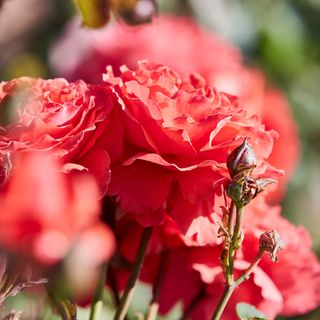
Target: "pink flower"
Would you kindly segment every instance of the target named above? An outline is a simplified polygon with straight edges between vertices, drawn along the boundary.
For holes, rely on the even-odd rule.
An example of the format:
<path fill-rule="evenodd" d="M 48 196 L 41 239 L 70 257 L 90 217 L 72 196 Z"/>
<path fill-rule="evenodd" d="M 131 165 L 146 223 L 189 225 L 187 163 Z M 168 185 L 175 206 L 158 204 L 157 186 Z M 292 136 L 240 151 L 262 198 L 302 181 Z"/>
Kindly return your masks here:
<path fill-rule="evenodd" d="M 279 262 L 275 264 L 269 259 L 264 259 L 260 264 L 261 268 L 266 272 L 276 285 L 283 297 L 284 304 L 281 314 L 288 316 L 305 313 L 320 305 L 320 263 L 312 251 L 311 240 L 309 233 L 302 227 L 296 227 L 284 218 L 280 216 L 280 207 L 269 207 L 262 199 L 257 198 L 248 209 L 244 217 L 245 232 L 247 233 L 245 241 L 243 245 L 243 253 L 248 259 L 252 257 L 255 244 L 261 233 L 265 230 L 276 229 L 281 235 L 286 245 L 285 249 L 278 253 L 279 258 Z M 306 289 L 306 282 L 308 285 Z"/>
<path fill-rule="evenodd" d="M 219 90 L 239 96 L 239 104 L 247 111 L 248 115 L 256 114 L 260 116 L 268 129 L 274 129 L 280 133 L 280 137 L 276 142 L 269 161 L 273 166 L 285 169 L 286 175 L 280 179 L 277 190 L 269 194 L 269 200 L 274 202 L 280 199 L 285 191 L 286 185 L 296 166 L 299 156 L 299 145 L 296 125 L 293 121 L 289 105 L 281 92 L 276 90 L 267 88 L 265 77 L 259 70 L 249 68 L 243 65 L 241 52 L 231 44 L 203 30 L 188 18 L 182 18 L 166 16 L 161 16 L 151 24 L 129 28 L 119 22 L 98 31 L 90 31 L 78 27 L 79 23 L 75 22 L 69 25 L 64 34 L 54 47 L 51 53 L 51 64 L 58 74 L 73 80 L 81 78 L 87 81 L 96 83 L 101 81 L 101 76 L 107 65 L 113 66 L 115 73 L 123 63 L 130 68 L 135 68 L 137 61 L 143 59 L 147 59 L 152 62 L 163 64 L 173 68 L 181 74 L 183 78 L 194 72 L 201 74 L 208 82 Z"/>
<path fill-rule="evenodd" d="M 43 151 L 49 151 L 56 157 L 62 159 L 66 165 L 65 170 L 70 171 L 75 169 L 89 171 L 95 175 L 99 182 L 102 192 L 105 193 L 109 182 L 109 156 L 106 150 L 108 149 L 111 157 L 116 157 L 121 147 L 121 143 L 114 143 L 112 149 L 108 135 L 108 125 L 110 118 L 114 116 L 113 108 L 114 102 L 109 90 L 100 86 L 88 85 L 82 81 L 70 83 L 63 79 L 46 80 L 27 78 L 21 78 L 0 83 L 0 104 L 7 117 L 7 122 L 2 124 L 0 135 L 0 152 L 4 158 L 9 154 L 19 151 L 28 151 L 32 150 Z M 7 162 L 3 159 L 3 167 L 7 166 Z M 121 139 L 121 134 L 117 135 Z"/>
<path fill-rule="evenodd" d="M 33 258 L 43 264 L 51 265 L 59 261 L 75 247 L 93 264 L 97 265 L 110 257 L 114 249 L 114 239 L 110 230 L 99 222 L 100 209 L 98 188 L 92 176 L 81 173 L 64 174 L 60 172 L 61 166 L 48 153 L 27 153 L 19 153 L 14 160 L 14 168 L 9 179 L 0 193 L 0 222 L 2 229 L 0 236 L 0 245 L 7 250 Z"/>
<path fill-rule="evenodd" d="M 164 66 L 141 62 L 138 69 L 134 72 L 123 67 L 121 77 L 115 77 L 110 69 L 105 76 L 106 82 L 118 96 L 118 100 L 122 107 L 125 147 L 121 160 L 112 167 L 112 179 L 109 190 L 109 194 L 118 198 L 121 208 L 126 212 L 134 213 L 139 221 L 144 225 L 152 225 L 160 223 L 168 212 L 185 234 L 196 239 L 202 244 L 216 241 L 216 235 L 211 222 L 221 213 L 220 206 L 224 204 L 222 189 L 229 176 L 225 162 L 229 151 L 242 142 L 246 136 L 255 149 L 259 160 L 257 172 L 264 173 L 269 167 L 264 160 L 269 156 L 272 149 L 274 133 L 266 130 L 256 116 L 249 117 L 243 109 L 238 106 L 236 98 L 207 86 L 203 78 L 193 74 L 188 81 L 183 81 L 176 72 Z"/>

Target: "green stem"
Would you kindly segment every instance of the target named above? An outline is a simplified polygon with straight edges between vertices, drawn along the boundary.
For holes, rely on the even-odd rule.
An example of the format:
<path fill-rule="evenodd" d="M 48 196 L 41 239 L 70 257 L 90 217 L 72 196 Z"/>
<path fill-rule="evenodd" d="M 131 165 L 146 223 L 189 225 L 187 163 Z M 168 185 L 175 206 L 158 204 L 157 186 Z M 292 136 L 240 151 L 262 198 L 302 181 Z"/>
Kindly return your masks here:
<path fill-rule="evenodd" d="M 259 263 L 262 257 L 264 251 L 263 249 L 259 249 L 258 253 L 254 260 L 253 261 L 243 274 L 237 279 L 236 278 L 235 283 L 234 281 L 236 287 L 240 285 L 243 282 L 249 279 L 251 274 Z"/>
<path fill-rule="evenodd" d="M 91 305 L 90 317 L 88 318 L 91 320 L 99 320 L 101 312 L 103 305 L 103 293 L 106 277 L 107 269 L 107 265 L 105 262 L 101 267 L 100 274 L 99 276 L 95 294 Z"/>
<path fill-rule="evenodd" d="M 234 258 L 239 245 L 238 241 L 239 241 L 241 230 L 241 220 L 243 211 L 243 207 L 236 207 L 236 220 L 234 229 L 229 250 L 228 265 L 229 265 L 228 272 L 227 283 L 229 286 L 233 283 L 234 263 Z"/>
<path fill-rule="evenodd" d="M 235 288 L 235 286 L 234 284 L 230 285 L 227 285 L 226 283 L 224 291 L 216 309 L 213 315 L 211 320 L 219 320 L 221 317 L 228 302 Z"/>
<path fill-rule="evenodd" d="M 168 256 L 168 252 L 169 251 L 165 250 L 161 252 L 160 262 L 158 266 L 157 276 L 156 277 L 154 285 L 153 283 L 152 297 L 150 302 L 149 305 L 145 319 L 146 320 L 155 320 L 157 317 L 159 309 L 159 305 L 160 291 L 163 278 L 165 274 L 167 264 Z"/>
<path fill-rule="evenodd" d="M 136 285 L 142 266 L 144 258 L 152 232 L 152 227 L 148 227 L 144 229 L 144 230 L 141 238 L 136 257 L 126 288 L 122 296 L 117 310 L 115 315 L 114 320 L 123 320 L 126 315 L 134 293 Z"/>
<path fill-rule="evenodd" d="M 229 234 L 232 234 L 233 230 L 232 225 L 234 218 L 235 210 L 235 206 L 233 200 L 230 207 L 229 215 L 228 224 L 228 229 L 227 229 Z"/>
<path fill-rule="evenodd" d="M 263 251 L 261 248 L 253 261 L 243 274 L 236 280 L 230 285 L 226 284 L 225 287 L 224 291 L 216 309 L 213 315 L 211 320 L 219 320 L 221 317 L 229 300 L 233 293 L 236 288 L 243 282 L 248 279 L 254 270 L 255 268 L 259 263 L 262 257 Z"/>

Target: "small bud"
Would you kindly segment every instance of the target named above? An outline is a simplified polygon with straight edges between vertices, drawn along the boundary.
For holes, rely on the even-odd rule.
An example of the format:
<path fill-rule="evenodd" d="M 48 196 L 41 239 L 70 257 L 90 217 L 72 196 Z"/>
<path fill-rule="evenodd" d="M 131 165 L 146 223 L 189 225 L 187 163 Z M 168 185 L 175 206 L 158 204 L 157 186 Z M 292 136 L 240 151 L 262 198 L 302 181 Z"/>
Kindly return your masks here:
<path fill-rule="evenodd" d="M 257 161 L 255 153 L 251 145 L 247 142 L 247 138 L 245 138 L 242 144 L 233 150 L 230 154 L 227 159 L 227 165 L 231 178 L 232 178 L 239 173 L 250 174 L 252 170 L 256 167 Z"/>
<path fill-rule="evenodd" d="M 269 256 L 273 262 L 277 262 L 278 261 L 277 252 L 280 250 L 284 249 L 285 245 L 279 233 L 275 230 L 270 230 L 272 231 L 267 231 L 263 233 L 260 237 L 259 244 L 260 249 L 261 249 L 269 253 Z"/>
<path fill-rule="evenodd" d="M 229 183 L 226 190 L 227 192 L 228 197 L 230 197 L 234 202 L 237 207 L 242 207 L 248 204 L 251 200 L 255 198 L 258 193 L 258 186 L 256 182 L 252 177 L 246 176 L 235 176 L 233 180 Z"/>

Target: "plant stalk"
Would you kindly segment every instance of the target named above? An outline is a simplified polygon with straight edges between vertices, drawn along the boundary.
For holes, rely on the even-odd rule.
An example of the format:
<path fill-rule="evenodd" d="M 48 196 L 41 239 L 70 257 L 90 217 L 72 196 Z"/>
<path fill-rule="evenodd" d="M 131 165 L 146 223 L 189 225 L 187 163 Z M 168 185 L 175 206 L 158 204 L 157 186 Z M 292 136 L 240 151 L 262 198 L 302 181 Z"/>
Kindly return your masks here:
<path fill-rule="evenodd" d="M 219 320 L 221 317 L 229 300 L 233 293 L 236 288 L 243 282 L 248 279 L 254 270 L 255 268 L 259 263 L 262 257 L 264 250 L 260 249 L 252 263 L 250 265 L 241 276 L 237 279 L 230 285 L 226 284 L 225 287 L 224 291 L 216 309 L 213 315 L 211 320 Z"/>
<path fill-rule="evenodd" d="M 145 318 L 145 320 L 156 320 L 158 314 L 159 308 L 159 302 L 161 286 L 166 270 L 168 259 L 168 252 L 169 251 L 165 250 L 161 253 L 160 261 L 158 267 L 157 275 L 155 281 L 153 285 L 152 296 Z"/>
<path fill-rule="evenodd" d="M 98 280 L 96 289 L 94 297 L 91 306 L 90 315 L 89 320 L 99 320 L 101 313 L 101 312 L 103 305 L 103 292 L 106 279 L 107 267 L 107 263 L 104 263 L 101 267 L 100 274 Z"/>
<path fill-rule="evenodd" d="M 135 261 L 126 287 L 124 292 L 122 296 L 117 310 L 115 315 L 114 320 L 124 320 L 126 315 L 128 311 L 129 306 L 133 297 L 136 286 L 141 270 L 143 263 L 144 258 L 152 232 L 152 227 L 148 227 L 144 229 L 139 245 Z"/>
<path fill-rule="evenodd" d="M 234 229 L 231 241 L 229 250 L 228 265 L 227 276 L 228 274 L 227 281 L 227 286 L 231 286 L 233 282 L 234 264 L 234 258 L 239 245 L 238 241 L 239 241 L 241 230 L 241 220 L 243 211 L 243 207 L 236 207 L 236 220 Z"/>

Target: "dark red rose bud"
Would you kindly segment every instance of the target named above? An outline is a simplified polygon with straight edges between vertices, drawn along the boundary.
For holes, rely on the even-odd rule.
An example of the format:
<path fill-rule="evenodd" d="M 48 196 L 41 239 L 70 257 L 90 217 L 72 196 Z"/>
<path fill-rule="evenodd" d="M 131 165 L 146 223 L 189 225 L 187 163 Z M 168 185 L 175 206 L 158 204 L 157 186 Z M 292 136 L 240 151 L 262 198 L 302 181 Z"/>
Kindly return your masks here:
<path fill-rule="evenodd" d="M 237 174 L 239 173 L 250 174 L 252 170 L 256 167 L 257 161 L 255 153 L 251 145 L 247 142 L 247 138 L 245 138 L 242 144 L 231 152 L 227 159 L 227 165 L 229 172 L 229 173 L 232 178 Z"/>
<path fill-rule="evenodd" d="M 273 262 L 277 262 L 278 261 L 277 252 L 280 250 L 284 249 L 285 245 L 283 240 L 282 239 L 280 234 L 275 230 L 270 230 L 272 231 L 267 231 L 263 233 L 260 237 L 259 244 L 260 249 L 261 249 L 269 253 L 269 257 Z"/>

